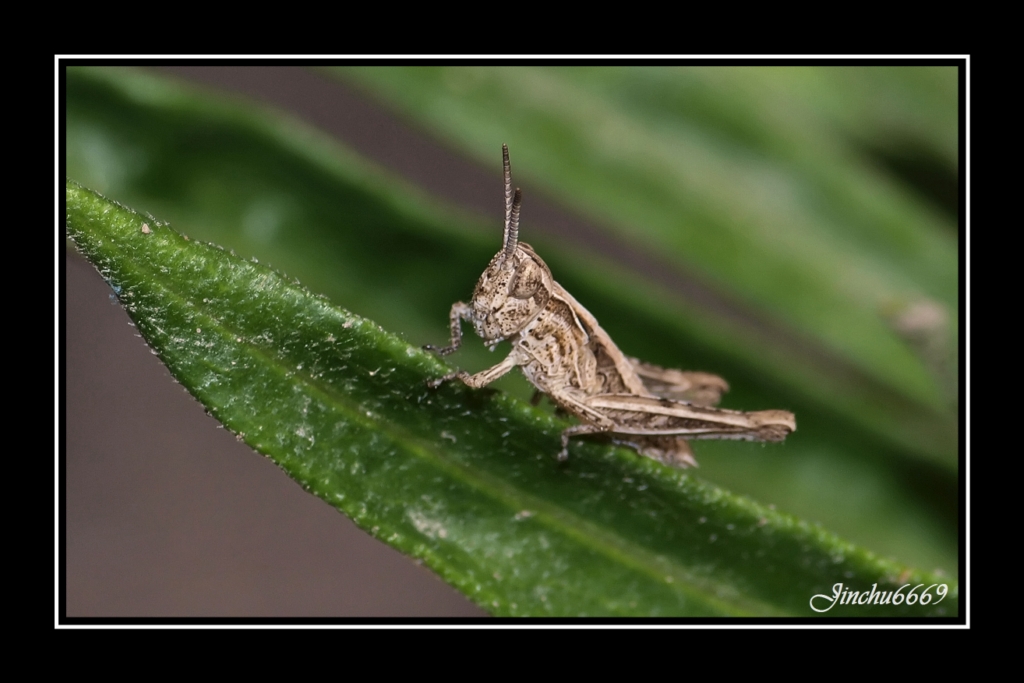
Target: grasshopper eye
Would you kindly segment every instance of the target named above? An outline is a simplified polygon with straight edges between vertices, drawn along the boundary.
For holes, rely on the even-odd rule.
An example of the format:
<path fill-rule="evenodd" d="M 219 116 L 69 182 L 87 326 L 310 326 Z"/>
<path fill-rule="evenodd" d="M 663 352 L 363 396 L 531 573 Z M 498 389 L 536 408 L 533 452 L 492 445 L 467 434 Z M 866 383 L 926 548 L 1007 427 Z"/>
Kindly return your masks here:
<path fill-rule="evenodd" d="M 534 264 L 532 260 L 527 260 L 518 268 L 510 286 L 510 296 L 520 299 L 528 299 L 534 295 L 541 287 L 543 283 L 542 270 Z"/>

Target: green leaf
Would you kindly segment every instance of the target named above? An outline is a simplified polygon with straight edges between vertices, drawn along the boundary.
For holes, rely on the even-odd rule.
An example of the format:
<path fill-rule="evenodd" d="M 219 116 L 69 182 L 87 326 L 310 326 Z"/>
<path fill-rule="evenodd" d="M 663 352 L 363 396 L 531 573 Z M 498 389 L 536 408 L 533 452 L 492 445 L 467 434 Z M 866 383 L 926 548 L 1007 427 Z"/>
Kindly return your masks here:
<path fill-rule="evenodd" d="M 67 174 L 126 204 L 169 219 L 193 238 L 209 240 L 301 278 L 304 284 L 357 314 L 374 319 L 415 346 L 445 341 L 450 303 L 465 298 L 500 240 L 500 219 L 483 224 L 430 201 L 414 189 L 373 169 L 329 138 L 295 121 L 246 103 L 229 101 L 145 74 L 122 69 L 73 69 L 67 72 Z M 894 442 L 843 416 L 827 398 L 828 382 L 812 396 L 777 378 L 778 368 L 772 353 L 741 359 L 717 326 L 693 325 L 679 299 L 613 261 L 538 235 L 527 209 L 522 235 L 541 252 L 560 282 L 597 317 L 625 352 L 663 365 L 716 372 L 731 382 L 724 407 L 743 409 L 784 408 L 796 413 L 799 428 L 781 448 L 737 442 L 697 442 L 700 478 L 819 524 L 860 545 L 910 566 L 937 567 L 957 576 L 957 482 L 953 474 L 923 462 Z M 473 371 L 493 365 L 496 359 L 470 334 L 453 363 Z M 516 371 L 493 386 L 525 400 L 533 390 Z M 913 414 L 882 400 L 879 405 L 913 426 Z M 500 206 L 500 170 L 496 149 L 492 163 L 496 202 Z M 878 394 L 851 381 L 845 388 L 878 399 Z"/>
<path fill-rule="evenodd" d="M 647 312 L 690 337 L 696 337 L 892 443 L 951 470 L 956 467 L 955 352 L 958 300 L 958 260 L 955 222 L 888 172 L 903 150 L 917 150 L 954 179 L 957 165 L 957 68 L 877 68 L 457 67 L 348 67 L 337 70 L 483 162 L 493 159 L 496 139 L 510 144 L 519 182 L 536 182 L 594 223 L 720 294 L 703 303 L 651 281 L 637 286 L 653 304 Z M 923 310 L 935 325 L 908 333 L 906 321 Z M 739 316 L 723 309 L 738 304 Z"/>
<path fill-rule="evenodd" d="M 211 240 L 300 277 L 311 289 L 390 328 L 415 345 L 446 340 L 449 304 L 465 297 L 495 248 L 500 221 L 484 225 L 431 203 L 414 190 L 371 169 L 333 141 L 291 120 L 245 103 L 230 102 L 143 74 L 113 69 L 67 71 L 67 166 L 69 174 L 131 205 L 170 219 L 193 237 Z M 718 372 L 733 386 L 725 406 L 742 409 L 785 408 L 796 412 L 800 429 L 780 448 L 728 442 L 698 442 L 699 477 L 816 522 L 859 544 L 913 566 L 940 567 L 955 576 L 957 571 L 956 482 L 840 416 L 828 404 L 791 390 L 790 384 L 772 379 L 774 360 L 737 361 L 727 344 L 676 320 L 678 304 L 637 275 L 610 261 L 541 237 L 529 219 L 523 233 L 548 261 L 560 282 L 582 301 L 627 352 L 662 364 Z M 453 362 L 472 371 L 494 364 L 494 359 L 472 335 Z M 532 389 L 516 372 L 499 382 L 502 390 L 525 399 Z M 497 158 L 490 160 L 497 194 L 501 194 Z"/>
<path fill-rule="evenodd" d="M 68 180 L 66 190 L 66 224 L 69 236 L 107 279 L 139 329 L 177 379 L 229 429 L 276 462 L 308 490 L 338 508 L 377 537 L 422 561 L 495 615 L 808 615 L 811 595 L 831 595 L 836 583 L 859 590 L 893 590 L 903 583 L 941 584 L 941 579 L 879 559 L 821 529 L 716 488 L 623 449 L 582 442 L 573 445 L 571 462 L 562 467 L 553 460 L 562 423 L 507 395 L 449 385 L 434 393 L 425 382 L 448 370 L 444 364 L 368 321 L 338 308 L 270 268 L 178 234 L 163 222 L 140 215 Z M 939 605 L 836 606 L 826 614 L 957 614 L 957 584 Z"/>

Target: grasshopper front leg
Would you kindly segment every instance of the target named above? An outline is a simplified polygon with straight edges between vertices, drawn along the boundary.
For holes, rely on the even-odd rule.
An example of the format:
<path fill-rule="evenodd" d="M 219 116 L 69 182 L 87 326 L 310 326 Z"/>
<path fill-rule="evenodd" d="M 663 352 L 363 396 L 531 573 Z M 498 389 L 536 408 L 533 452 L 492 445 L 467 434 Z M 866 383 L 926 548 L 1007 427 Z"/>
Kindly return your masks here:
<path fill-rule="evenodd" d="M 472 320 L 472 308 L 463 302 L 457 302 L 452 305 L 450 313 L 450 346 L 439 348 L 429 344 L 423 346 L 423 350 L 433 351 L 442 356 L 448 355 L 456 351 L 461 345 L 462 336 L 461 325 L 461 320 Z"/>
<path fill-rule="evenodd" d="M 429 387 L 436 388 L 443 383 L 454 379 L 458 379 L 468 386 L 474 388 L 481 388 L 500 378 L 519 364 L 519 357 L 513 351 L 502 362 L 488 369 L 472 375 L 462 370 L 456 371 L 428 382 Z"/>

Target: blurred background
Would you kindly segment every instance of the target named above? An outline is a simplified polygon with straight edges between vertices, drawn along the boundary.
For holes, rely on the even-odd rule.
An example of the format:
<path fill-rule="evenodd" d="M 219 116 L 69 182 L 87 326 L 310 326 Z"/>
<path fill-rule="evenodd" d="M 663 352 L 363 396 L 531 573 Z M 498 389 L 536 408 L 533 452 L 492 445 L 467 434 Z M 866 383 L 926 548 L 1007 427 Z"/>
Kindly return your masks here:
<path fill-rule="evenodd" d="M 799 428 L 782 449 L 733 442 L 696 442 L 700 478 L 816 523 L 881 555 L 921 568 L 958 576 L 959 101 L 957 67 L 352 67 L 330 69 L 243 67 L 69 68 L 65 74 L 67 176 L 195 238 L 212 241 L 298 277 L 306 286 L 416 344 L 445 342 L 449 304 L 466 297 L 499 243 L 502 211 L 500 145 L 509 143 L 514 182 L 524 188 L 522 239 L 534 245 L 563 285 L 594 314 L 625 352 L 665 366 L 716 372 L 733 386 L 722 406 L 739 409 L 783 408 L 796 412 Z M 484 613 L 429 572 L 370 537 L 222 429 L 181 389 L 138 337 L 104 280 L 69 247 L 66 257 L 66 602 L 68 616 L 478 616 Z M 478 340 L 469 340 L 453 362 L 474 372 L 494 363 Z M 526 399 L 531 389 L 517 372 L 500 381 L 500 388 Z"/>

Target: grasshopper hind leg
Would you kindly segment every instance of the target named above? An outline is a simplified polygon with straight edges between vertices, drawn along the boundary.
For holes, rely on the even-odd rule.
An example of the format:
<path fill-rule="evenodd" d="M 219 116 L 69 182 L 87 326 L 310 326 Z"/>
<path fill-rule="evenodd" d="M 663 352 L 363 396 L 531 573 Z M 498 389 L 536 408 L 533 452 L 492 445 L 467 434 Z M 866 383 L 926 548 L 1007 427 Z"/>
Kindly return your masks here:
<path fill-rule="evenodd" d="M 662 436 L 632 437 L 627 439 L 615 438 L 615 442 L 632 447 L 640 454 L 668 465 L 680 468 L 699 467 L 694 457 L 692 449 L 688 441 L 680 436 Z"/>
<path fill-rule="evenodd" d="M 570 437 L 588 434 L 604 433 L 608 430 L 604 427 L 583 423 L 564 429 L 561 435 L 561 441 L 562 447 L 557 456 L 558 462 L 564 462 L 568 460 L 568 443 Z"/>
<path fill-rule="evenodd" d="M 607 428 L 589 424 L 580 424 L 563 430 L 561 437 L 562 448 L 557 457 L 559 462 L 568 461 L 568 442 L 570 437 L 591 434 L 608 434 L 611 442 L 635 449 L 639 454 L 671 466 L 680 468 L 699 467 L 688 440 L 680 436 L 637 436 L 631 435 L 627 438 L 613 434 Z"/>

